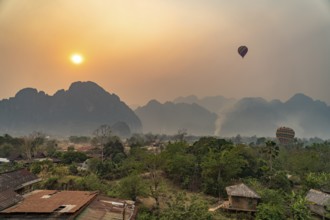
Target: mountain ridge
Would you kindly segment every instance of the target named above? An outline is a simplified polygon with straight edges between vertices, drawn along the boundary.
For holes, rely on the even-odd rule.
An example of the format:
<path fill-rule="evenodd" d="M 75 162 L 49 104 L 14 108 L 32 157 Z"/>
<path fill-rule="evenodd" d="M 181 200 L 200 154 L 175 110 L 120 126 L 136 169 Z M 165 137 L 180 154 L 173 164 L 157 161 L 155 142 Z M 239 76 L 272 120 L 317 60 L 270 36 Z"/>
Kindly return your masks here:
<path fill-rule="evenodd" d="M 118 122 L 123 122 L 127 124 L 132 132 L 140 132 L 142 128 L 141 121 L 129 107 L 115 94 L 111 94 L 95 83 L 90 81 L 84 82 L 78 81 L 71 84 L 68 90 L 60 89 L 52 96 L 48 95 L 44 92 L 33 88 L 25 88 L 18 91 L 14 97 L 0 101 L 0 132 L 7 133 L 12 133 L 21 135 L 29 133 L 36 130 L 57 135 L 92 135 L 92 133 L 99 125 L 106 124 L 112 125 Z"/>
<path fill-rule="evenodd" d="M 322 101 L 314 99 L 302 93 L 297 93 L 285 101 L 274 99 L 269 101 L 261 97 L 246 97 L 239 99 L 227 98 L 223 96 L 211 96 L 200 98 L 196 96 L 179 97 L 173 100 L 162 103 L 152 98 L 146 105 L 138 107 L 134 112 L 115 94 L 111 94 L 92 81 L 82 82 L 78 81 L 71 84 L 67 90 L 63 89 L 58 90 L 52 96 L 33 88 L 24 88 L 18 91 L 15 96 L 7 99 L 0 100 L 0 132 L 12 134 L 25 135 L 34 131 L 41 131 L 57 135 L 91 135 L 94 130 L 102 124 L 114 125 L 113 129 L 123 129 L 119 133 L 127 136 L 131 133 L 148 132 L 157 133 L 174 134 L 181 129 L 187 129 L 188 134 L 203 135 L 215 135 L 224 137 L 240 135 L 251 136 L 255 135 L 274 137 L 277 127 L 286 126 L 293 128 L 298 137 L 313 137 L 330 138 L 330 106 Z"/>
<path fill-rule="evenodd" d="M 319 100 L 315 100 L 308 96 L 302 93 L 296 93 L 286 101 L 282 101 L 275 99 L 268 101 L 261 97 L 245 97 L 235 101 L 218 104 L 216 103 L 208 103 L 208 106 L 218 106 L 220 109 L 213 109 L 213 110 L 202 104 L 201 100 L 211 100 L 206 97 L 200 99 L 193 95 L 185 97 L 180 97 L 174 100 L 190 103 L 195 102 L 208 109 L 212 112 L 217 113 L 218 117 L 216 123 L 216 129 L 215 134 L 221 136 L 234 136 L 238 134 L 249 136 L 254 136 L 252 135 L 274 137 L 277 127 L 284 126 L 289 126 L 296 130 L 297 136 L 308 137 L 316 137 L 329 138 L 330 130 L 330 106 L 324 102 Z M 219 96 L 223 100 L 224 96 Z"/>
<path fill-rule="evenodd" d="M 188 134 L 203 135 L 209 135 L 214 133 L 215 128 L 216 114 L 211 112 L 195 103 L 191 104 L 184 103 L 180 103 L 166 102 L 162 104 L 156 100 L 150 100 L 145 106 L 139 107 L 135 111 L 141 120 L 143 125 L 143 132 L 149 132 L 167 134 L 173 134 L 177 133 L 181 129 L 187 129 Z"/>

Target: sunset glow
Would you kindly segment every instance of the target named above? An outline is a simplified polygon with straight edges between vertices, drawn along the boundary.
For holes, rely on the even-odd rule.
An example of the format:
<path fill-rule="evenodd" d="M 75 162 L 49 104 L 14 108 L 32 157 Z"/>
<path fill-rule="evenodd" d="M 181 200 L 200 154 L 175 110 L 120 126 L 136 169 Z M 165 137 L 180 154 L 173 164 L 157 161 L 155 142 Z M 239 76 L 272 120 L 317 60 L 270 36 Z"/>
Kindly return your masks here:
<path fill-rule="evenodd" d="M 84 57 L 80 54 L 72 54 L 70 58 L 71 62 L 74 64 L 78 65 L 84 62 Z"/>
<path fill-rule="evenodd" d="M 328 0 L 313 1 L 307 0 L 278 1 L 268 0 L 235 1 L 229 0 L 218 1 L 210 0 L 203 1 L 147 0 L 136 1 L 124 0 L 70 0 L 36 0 L 32 1 L 10 0 L 0 0 L 0 62 L 3 84 L 0 90 L 0 98 L 7 98 L 15 95 L 18 89 L 28 86 L 41 89 L 48 93 L 55 93 L 58 88 L 65 88 L 73 82 L 82 80 L 96 82 L 107 90 L 117 94 L 126 102 L 130 104 L 143 105 L 151 99 L 166 101 L 182 96 L 194 94 L 202 97 L 209 95 L 222 95 L 228 97 L 263 96 L 268 99 L 286 100 L 298 91 L 330 103 L 329 91 L 330 45 L 330 4 Z M 240 45 L 248 46 L 249 53 L 242 59 L 237 50 Z M 53 76 L 41 78 L 46 73 Z"/>

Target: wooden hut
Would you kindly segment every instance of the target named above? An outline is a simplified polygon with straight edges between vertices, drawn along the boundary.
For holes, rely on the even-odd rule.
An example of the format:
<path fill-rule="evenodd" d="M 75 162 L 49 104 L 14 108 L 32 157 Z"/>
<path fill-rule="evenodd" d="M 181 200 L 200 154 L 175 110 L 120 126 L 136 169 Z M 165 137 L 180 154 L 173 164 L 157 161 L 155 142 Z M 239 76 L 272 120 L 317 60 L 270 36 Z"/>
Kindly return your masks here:
<path fill-rule="evenodd" d="M 255 212 L 259 201 L 261 197 L 254 191 L 244 184 L 242 183 L 243 184 L 239 184 L 231 186 L 226 187 L 226 191 L 228 196 L 228 201 L 225 202 L 223 208 L 230 210 L 242 211 Z"/>

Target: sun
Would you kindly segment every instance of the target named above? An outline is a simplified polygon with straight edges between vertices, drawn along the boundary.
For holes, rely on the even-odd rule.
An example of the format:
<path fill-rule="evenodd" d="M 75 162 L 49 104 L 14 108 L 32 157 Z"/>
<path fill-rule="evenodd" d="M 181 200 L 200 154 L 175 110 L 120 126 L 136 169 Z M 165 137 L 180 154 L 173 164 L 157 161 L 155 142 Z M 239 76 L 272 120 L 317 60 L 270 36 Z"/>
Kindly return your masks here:
<path fill-rule="evenodd" d="M 75 53 L 76 54 L 72 54 L 70 57 L 71 62 L 74 64 L 78 65 L 84 62 L 84 58 L 81 54 Z"/>

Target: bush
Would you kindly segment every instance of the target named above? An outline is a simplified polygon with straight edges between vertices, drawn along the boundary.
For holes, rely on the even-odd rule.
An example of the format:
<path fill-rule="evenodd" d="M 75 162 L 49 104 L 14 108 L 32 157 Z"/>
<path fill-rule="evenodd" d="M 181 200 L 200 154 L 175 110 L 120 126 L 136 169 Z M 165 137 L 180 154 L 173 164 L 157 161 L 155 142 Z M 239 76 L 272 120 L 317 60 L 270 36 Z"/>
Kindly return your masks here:
<path fill-rule="evenodd" d="M 81 152 L 69 151 L 67 152 L 63 152 L 61 156 L 62 161 L 66 164 L 70 164 L 74 162 L 78 163 L 82 163 L 83 162 L 88 158 L 86 154 Z"/>
<path fill-rule="evenodd" d="M 55 189 L 59 188 L 58 187 L 58 177 L 52 177 L 48 178 L 43 184 L 43 187 L 50 190 Z"/>
<path fill-rule="evenodd" d="M 291 214 L 294 220 L 306 220 L 311 219 L 311 215 L 308 206 L 307 208 L 307 203 L 306 199 L 302 196 L 301 195 L 297 195 L 293 193 L 292 195 Z"/>
<path fill-rule="evenodd" d="M 121 195 L 122 196 L 130 199 L 134 201 L 135 201 L 137 196 L 145 196 L 147 195 L 147 191 L 146 184 L 142 178 L 138 175 L 133 174 L 121 180 L 120 183 L 119 191 Z"/>
<path fill-rule="evenodd" d="M 186 194 L 182 193 L 178 193 L 175 197 L 170 200 L 167 204 L 168 207 L 161 213 L 161 215 L 160 219 L 163 220 L 188 220 L 186 219 L 193 220 L 208 220 L 212 219 L 212 215 L 208 212 L 208 208 L 206 203 L 203 201 L 198 200 L 195 196 L 191 197 L 190 202 Z"/>
<path fill-rule="evenodd" d="M 287 176 L 284 172 L 279 172 L 272 176 L 270 181 L 269 186 L 272 189 L 281 189 L 286 192 L 290 192 L 291 190 L 291 185 L 290 181 Z"/>
<path fill-rule="evenodd" d="M 263 203 L 259 205 L 258 205 L 257 209 L 256 220 L 281 220 L 286 219 L 284 212 L 285 211 L 282 206 L 268 203 Z"/>

